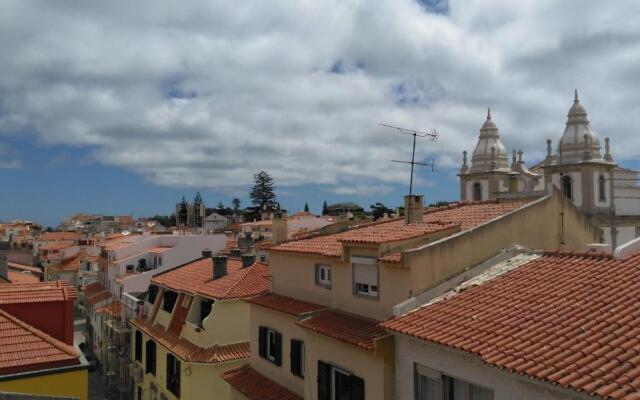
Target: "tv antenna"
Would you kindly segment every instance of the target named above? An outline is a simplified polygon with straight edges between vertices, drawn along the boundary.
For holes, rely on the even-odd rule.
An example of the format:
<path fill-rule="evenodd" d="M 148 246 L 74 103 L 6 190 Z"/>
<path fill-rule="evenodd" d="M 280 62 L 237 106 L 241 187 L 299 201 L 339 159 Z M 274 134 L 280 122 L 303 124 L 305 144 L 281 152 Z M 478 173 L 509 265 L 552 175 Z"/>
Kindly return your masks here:
<path fill-rule="evenodd" d="M 422 166 L 431 167 L 432 173 L 435 168 L 435 159 L 432 159 L 429 163 L 415 161 L 416 138 L 418 137 L 427 139 L 432 142 L 436 142 L 439 137 L 439 133 L 435 129 L 431 129 L 429 132 L 425 132 L 409 129 L 399 127 L 380 123 L 379 125 L 385 127 L 397 130 L 401 133 L 413 136 L 413 144 L 411 161 L 397 160 L 390 160 L 393 162 L 411 164 L 411 169 L 409 190 L 409 194 L 411 197 L 412 192 L 414 169 L 415 165 Z"/>

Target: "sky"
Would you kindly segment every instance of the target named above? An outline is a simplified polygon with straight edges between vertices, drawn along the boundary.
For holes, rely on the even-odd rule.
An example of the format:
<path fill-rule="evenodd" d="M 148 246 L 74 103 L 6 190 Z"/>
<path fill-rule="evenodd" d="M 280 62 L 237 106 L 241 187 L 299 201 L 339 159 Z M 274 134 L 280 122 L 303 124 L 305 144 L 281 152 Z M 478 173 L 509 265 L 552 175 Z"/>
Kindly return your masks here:
<path fill-rule="evenodd" d="M 411 138 L 377 124 L 381 123 L 421 130 L 438 129 L 438 142 L 418 141 L 416 156 L 421 161 L 436 159 L 436 169 L 417 169 L 414 192 L 425 194 L 426 202 L 457 199 L 461 150 L 472 151 L 489 106 L 507 149 L 522 149 L 529 165 L 544 158 L 546 139 L 560 140 L 575 87 L 599 137 L 610 136 L 613 157 L 625 166 L 635 167 L 640 156 L 639 113 L 640 3 L 634 0 L 607 2 L 587 0 L 323 0 L 248 0 L 231 4 L 223 0 L 89 2 L 82 0 L 41 1 L 2 0 L 0 31 L 0 221 L 23 217 L 53 226 L 72 212 L 147 215 L 169 214 L 182 195 L 192 198 L 198 190 L 210 207 L 238 196 L 246 207 L 253 173 L 264 169 L 275 178 L 278 199 L 289 211 L 299 211 L 306 201 L 318 213 L 323 202 L 354 201 L 366 207 L 378 200 L 393 208 L 408 191 L 409 169 L 390 160 L 411 158 Z"/>

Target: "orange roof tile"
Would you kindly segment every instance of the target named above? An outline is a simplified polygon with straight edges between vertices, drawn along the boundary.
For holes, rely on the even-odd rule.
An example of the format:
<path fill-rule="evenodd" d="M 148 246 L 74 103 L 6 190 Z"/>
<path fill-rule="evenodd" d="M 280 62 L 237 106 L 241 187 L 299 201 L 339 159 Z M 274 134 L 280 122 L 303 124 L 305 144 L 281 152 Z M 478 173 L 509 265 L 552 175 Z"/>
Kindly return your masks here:
<path fill-rule="evenodd" d="M 302 400 L 303 398 L 292 392 L 261 374 L 256 371 L 248 365 L 242 367 L 224 372 L 221 377 L 231 385 L 235 389 L 251 400 Z"/>
<path fill-rule="evenodd" d="M 82 252 L 63 260 L 62 262 L 58 264 L 50 265 L 48 268 L 54 271 L 61 272 L 77 272 L 79 269 L 82 261 L 89 256 L 85 253 Z"/>
<path fill-rule="evenodd" d="M 0 304 L 34 303 L 41 302 L 75 300 L 78 296 L 75 288 L 65 281 L 55 281 L 53 282 L 23 283 L 18 283 L 0 286 Z"/>
<path fill-rule="evenodd" d="M 81 288 L 82 293 L 86 296 L 91 296 L 99 292 L 107 290 L 106 289 L 100 282 L 95 282 Z"/>
<path fill-rule="evenodd" d="M 63 343 L 0 309 L 0 375 L 32 371 L 79 364 L 79 354 L 73 347 Z"/>
<path fill-rule="evenodd" d="M 85 303 L 91 306 L 93 306 L 107 300 L 112 297 L 111 293 L 107 291 L 102 291 L 97 293 L 90 296 L 85 297 Z"/>
<path fill-rule="evenodd" d="M 382 326 L 390 330 L 474 354 L 488 364 L 537 379 L 605 398 L 636 400 L 640 383 L 640 253 L 620 261 L 609 256 L 588 254 L 576 255 L 555 252 L 530 261 L 500 276 L 402 316 L 384 322 Z"/>
<path fill-rule="evenodd" d="M 63 241 L 61 240 L 70 241 L 74 241 L 79 239 L 80 235 L 75 232 L 43 232 L 38 239 L 40 241 Z"/>
<path fill-rule="evenodd" d="M 213 280 L 213 258 L 207 257 L 157 275 L 152 279 L 153 283 L 175 290 L 217 299 L 230 299 L 251 297 L 267 291 L 270 287 L 269 270 L 267 265 L 259 262 L 254 263 L 253 266 L 243 268 L 241 260 L 227 259 L 227 275 Z"/>
<path fill-rule="evenodd" d="M 114 279 L 114 281 L 120 284 L 121 284 L 127 279 L 133 276 L 136 276 L 140 274 L 137 272 L 129 272 L 118 276 Z"/>
<path fill-rule="evenodd" d="M 113 317 L 118 316 L 121 314 L 122 308 L 122 304 L 120 301 L 116 300 L 111 302 L 104 306 L 98 308 L 94 311 L 98 314 L 103 313 L 103 312 L 108 314 Z"/>
<path fill-rule="evenodd" d="M 222 345 L 217 345 L 207 348 L 202 348 L 182 338 L 170 331 L 165 331 L 164 327 L 158 325 L 154 325 L 144 320 L 137 319 L 130 322 L 135 326 L 168 350 L 183 360 L 188 362 L 211 363 L 218 363 L 246 359 L 250 356 L 249 342 L 245 342 Z"/>
<path fill-rule="evenodd" d="M 172 246 L 159 246 L 149 250 L 149 252 L 158 254 L 161 253 L 162 253 L 173 248 Z"/>
<path fill-rule="evenodd" d="M 338 340 L 369 350 L 374 350 L 374 340 L 380 338 L 390 336 L 384 329 L 379 326 L 379 321 L 333 309 L 328 309 L 311 316 L 296 323 L 298 325 Z"/>
<path fill-rule="evenodd" d="M 447 206 L 428 208 L 424 213 L 422 223 L 406 225 L 403 218 L 380 221 L 355 228 L 341 233 L 287 242 L 271 248 L 270 251 L 281 252 L 313 254 L 331 257 L 338 257 L 342 255 L 342 242 L 377 243 L 409 239 L 423 235 L 452 228 L 457 225 L 463 230 L 467 230 L 517 209 L 532 201 L 520 199 L 511 201 L 493 201 L 453 203 Z"/>
<path fill-rule="evenodd" d="M 39 268 L 34 266 L 26 265 L 14 262 L 9 261 L 8 264 L 9 269 L 19 270 L 24 271 L 28 271 L 37 274 L 42 274 L 42 270 Z"/>
<path fill-rule="evenodd" d="M 9 271 L 8 273 L 8 277 L 12 284 L 13 283 L 36 283 L 40 281 L 39 277 L 31 274 L 32 273 L 19 272 L 13 271 Z"/>
<path fill-rule="evenodd" d="M 44 250 L 42 251 L 53 250 L 60 250 L 75 246 L 76 244 L 75 242 L 71 241 L 53 241 L 55 242 L 50 242 L 39 247 L 38 246 L 38 250 Z"/>
<path fill-rule="evenodd" d="M 293 298 L 272 293 L 265 293 L 265 294 L 246 300 L 247 302 L 275 310 L 295 316 L 300 316 L 326 309 L 327 307 L 321 305 L 300 300 Z"/>

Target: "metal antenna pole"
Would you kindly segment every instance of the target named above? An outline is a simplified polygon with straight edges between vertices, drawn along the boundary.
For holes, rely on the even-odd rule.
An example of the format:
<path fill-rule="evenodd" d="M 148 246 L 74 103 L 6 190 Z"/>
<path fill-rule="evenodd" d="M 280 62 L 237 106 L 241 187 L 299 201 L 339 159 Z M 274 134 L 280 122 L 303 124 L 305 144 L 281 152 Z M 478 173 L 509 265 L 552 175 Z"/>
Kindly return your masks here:
<path fill-rule="evenodd" d="M 415 161 L 415 157 L 416 137 L 417 137 L 416 133 L 413 133 L 413 147 L 412 151 L 411 168 L 410 184 L 409 191 L 409 196 L 412 196 L 412 188 L 414 169 Z"/>

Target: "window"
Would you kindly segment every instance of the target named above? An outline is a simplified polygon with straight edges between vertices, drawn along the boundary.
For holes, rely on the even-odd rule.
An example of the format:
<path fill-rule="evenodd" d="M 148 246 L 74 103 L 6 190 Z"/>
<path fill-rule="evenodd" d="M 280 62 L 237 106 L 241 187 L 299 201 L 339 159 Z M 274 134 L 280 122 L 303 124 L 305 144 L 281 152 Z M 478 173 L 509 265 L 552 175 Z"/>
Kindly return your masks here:
<path fill-rule="evenodd" d="M 327 264 L 315 264 L 315 279 L 316 285 L 320 285 L 327 288 L 331 288 L 331 266 Z"/>
<path fill-rule="evenodd" d="M 344 370 L 322 361 L 318 361 L 318 377 L 317 381 L 318 387 L 318 400 L 365 400 L 365 393 L 364 381 L 363 379 Z"/>
<path fill-rule="evenodd" d="M 482 199 L 482 188 L 480 183 L 478 182 L 477 182 L 473 184 L 473 200 L 476 201 L 481 201 Z"/>
<path fill-rule="evenodd" d="M 279 367 L 282 363 L 282 337 L 280 333 L 272 329 L 265 327 L 259 327 L 259 356 L 273 363 Z"/>
<path fill-rule="evenodd" d="M 606 201 L 605 175 L 600 174 L 598 180 L 599 196 L 599 200 L 602 201 Z"/>
<path fill-rule="evenodd" d="M 126 265 L 126 272 L 130 273 L 133 272 L 134 272 L 135 266 L 133 264 L 130 264 Z"/>
<path fill-rule="evenodd" d="M 211 312 L 214 302 L 214 300 L 204 299 L 203 299 L 200 304 L 200 320 L 199 325 L 202 329 L 203 325 L 203 321 L 208 317 Z"/>
<path fill-rule="evenodd" d="M 167 361 L 166 388 L 173 393 L 176 397 L 180 398 L 180 388 L 181 366 L 181 362 L 176 357 L 171 354 L 167 354 Z"/>
<path fill-rule="evenodd" d="M 418 364 L 414 364 L 414 398 L 417 400 L 493 400 L 493 391 L 446 375 L 441 375 L 439 371 Z"/>
<path fill-rule="evenodd" d="M 155 376 L 156 374 L 156 343 L 149 339 L 146 343 L 146 353 L 145 372 L 150 373 Z"/>
<path fill-rule="evenodd" d="M 135 354 L 135 360 L 141 362 L 142 360 L 142 333 L 138 330 L 136 330 L 135 335 L 135 350 L 134 348 Z"/>
<path fill-rule="evenodd" d="M 159 287 L 155 285 L 150 285 L 147 292 L 147 301 L 152 304 L 154 304 L 156 299 L 159 292 Z"/>
<path fill-rule="evenodd" d="M 291 373 L 296 376 L 304 378 L 305 352 L 304 342 L 296 339 L 291 339 L 290 360 Z"/>
<path fill-rule="evenodd" d="M 165 311 L 171 313 L 173 309 L 178 296 L 179 295 L 175 292 L 166 290 L 164 294 L 163 309 Z"/>
<path fill-rule="evenodd" d="M 561 180 L 562 184 L 562 191 L 565 196 L 569 199 L 571 200 L 573 199 L 572 192 L 572 179 L 569 175 L 564 175 Z"/>
<path fill-rule="evenodd" d="M 137 391 L 137 398 L 138 400 L 142 400 L 142 387 L 138 386 Z"/>
<path fill-rule="evenodd" d="M 354 293 L 356 294 L 374 297 L 378 297 L 378 275 L 377 264 L 369 264 L 353 263 L 353 271 Z"/>
<path fill-rule="evenodd" d="M 158 264 L 161 268 L 162 266 L 162 256 L 159 256 L 158 259 Z"/>

